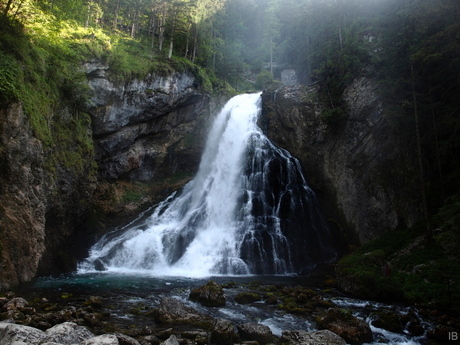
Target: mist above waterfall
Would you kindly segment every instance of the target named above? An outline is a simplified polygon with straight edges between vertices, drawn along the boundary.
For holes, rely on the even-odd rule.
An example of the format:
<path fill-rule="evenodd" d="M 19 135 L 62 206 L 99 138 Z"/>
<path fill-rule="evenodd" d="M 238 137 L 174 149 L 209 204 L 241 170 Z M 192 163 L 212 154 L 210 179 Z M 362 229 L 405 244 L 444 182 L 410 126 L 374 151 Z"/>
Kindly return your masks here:
<path fill-rule="evenodd" d="M 140 272 L 157 275 L 202 276 L 221 274 L 286 274 L 302 272 L 317 263 L 332 260 L 336 256 L 330 244 L 329 232 L 319 209 L 313 192 L 308 186 L 301 170 L 299 162 L 286 151 L 273 145 L 255 124 L 260 110 L 260 94 L 242 94 L 231 99 L 214 120 L 196 177 L 179 192 L 172 195 L 158 205 L 145 221 L 108 234 L 91 248 L 89 257 L 79 265 L 79 271 L 93 270 L 96 264 L 109 271 Z"/>

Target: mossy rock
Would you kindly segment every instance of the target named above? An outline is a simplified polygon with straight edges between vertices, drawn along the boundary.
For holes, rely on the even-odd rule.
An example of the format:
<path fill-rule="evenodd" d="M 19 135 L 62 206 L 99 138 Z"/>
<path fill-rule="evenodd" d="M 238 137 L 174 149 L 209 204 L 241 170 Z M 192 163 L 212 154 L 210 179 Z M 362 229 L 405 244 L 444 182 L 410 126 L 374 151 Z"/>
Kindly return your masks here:
<path fill-rule="evenodd" d="M 389 312 L 383 311 L 385 312 L 378 312 L 373 315 L 375 321 L 372 322 L 373 326 L 387 330 L 391 332 L 398 333 L 402 333 L 404 330 L 406 324 L 410 321 L 410 317 L 407 315 L 402 315 L 395 312 Z"/>
<path fill-rule="evenodd" d="M 262 300 L 260 295 L 255 293 L 243 292 L 244 293 L 239 293 L 239 294 L 235 296 L 235 301 L 240 304 L 247 304 Z"/>
<path fill-rule="evenodd" d="M 265 303 L 269 305 L 276 305 L 278 303 L 278 299 L 275 295 L 271 294 L 267 294 L 265 297 Z"/>
<path fill-rule="evenodd" d="M 208 283 L 200 287 L 194 289 L 190 292 L 189 299 L 193 301 L 197 302 L 205 306 L 212 307 L 216 307 L 225 306 L 226 300 L 222 287 L 213 281 L 209 281 Z"/>

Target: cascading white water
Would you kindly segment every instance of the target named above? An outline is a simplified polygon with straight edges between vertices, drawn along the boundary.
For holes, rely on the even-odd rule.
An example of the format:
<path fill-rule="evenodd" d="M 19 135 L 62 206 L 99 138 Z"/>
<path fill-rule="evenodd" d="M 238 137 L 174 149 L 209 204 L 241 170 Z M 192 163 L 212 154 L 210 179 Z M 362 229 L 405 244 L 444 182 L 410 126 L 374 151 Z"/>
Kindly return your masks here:
<path fill-rule="evenodd" d="M 146 272 L 157 275 L 204 276 L 212 274 L 283 274 L 297 272 L 312 263 L 331 259 L 334 254 L 327 242 L 327 228 L 314 201 L 314 194 L 306 184 L 298 162 L 286 151 L 275 146 L 263 135 L 256 123 L 260 107 L 260 94 L 244 94 L 232 98 L 216 118 L 212 127 L 197 175 L 176 195 L 171 196 L 157 206 L 152 215 L 140 225 L 127 227 L 103 237 L 90 251 L 90 256 L 79 265 L 80 272 L 90 270 L 99 265 L 110 271 L 125 271 Z"/>

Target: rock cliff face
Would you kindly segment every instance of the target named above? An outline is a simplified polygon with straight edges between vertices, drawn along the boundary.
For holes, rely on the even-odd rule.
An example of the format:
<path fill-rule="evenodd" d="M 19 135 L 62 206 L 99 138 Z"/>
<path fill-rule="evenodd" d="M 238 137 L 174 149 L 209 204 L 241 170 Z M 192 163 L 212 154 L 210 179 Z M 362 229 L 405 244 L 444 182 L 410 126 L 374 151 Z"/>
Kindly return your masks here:
<path fill-rule="evenodd" d="M 197 81 L 189 72 L 180 73 L 174 72 L 166 76 L 150 75 L 141 80 L 137 79 L 126 82 L 114 82 L 107 75 L 107 66 L 95 62 L 85 65 L 90 85 L 94 89 L 93 106 L 90 111 L 93 121 L 93 130 L 100 177 L 108 179 L 126 179 L 147 182 L 184 170 L 195 170 L 199 161 L 202 144 L 201 138 L 205 137 L 206 123 L 205 115 L 209 113 L 210 101 L 208 96 L 198 91 Z M 193 141 L 195 145 L 188 145 Z"/>
<path fill-rule="evenodd" d="M 0 262 L 1 276 L 0 287 L 4 286 L 9 282 L 15 283 L 30 280 L 36 271 L 41 257 L 45 249 L 45 222 L 46 202 L 44 193 L 43 150 L 41 143 L 34 136 L 19 104 L 13 104 L 8 108 L 0 111 L 1 120 L 0 125 L 0 153 L 1 157 L 0 180 Z"/>
<path fill-rule="evenodd" d="M 48 274 L 75 269 L 75 254 L 82 232 L 87 231 L 87 223 L 82 230 L 82 225 L 94 211 L 99 197 L 107 191 L 108 185 L 118 181 L 156 183 L 164 178 L 182 174 L 193 174 L 197 169 L 206 131 L 208 115 L 219 105 L 200 91 L 200 85 L 192 75 L 186 72 L 161 76 L 149 75 L 140 80 L 136 79 L 126 82 L 114 82 L 107 74 L 107 66 L 94 62 L 85 65 L 89 84 L 94 92 L 89 111 L 92 121 L 85 114 L 74 114 L 66 108 L 53 116 L 51 127 L 56 141 L 52 144 L 46 144 L 37 139 L 27 117 L 23 112 L 20 104 L 11 104 L 0 112 L 0 289 L 31 280 L 39 274 Z M 153 200 L 146 198 L 143 206 Z M 132 200 L 121 200 L 126 204 Z"/>
<path fill-rule="evenodd" d="M 401 226 L 410 226 L 420 215 L 420 206 L 414 160 L 414 153 L 393 131 L 389 119 L 385 116 L 384 105 L 378 96 L 376 85 L 370 80 L 364 78 L 355 81 L 345 92 L 344 97 L 348 106 L 349 113 L 346 123 L 333 126 L 325 124 L 321 117 L 321 108 L 316 99 L 317 90 L 313 87 L 297 86 L 285 87 L 275 92 L 263 92 L 263 114 L 260 120 L 260 126 L 273 141 L 300 159 L 310 183 L 322 202 L 325 213 L 331 224 L 339 228 L 348 238 L 349 243 L 369 241 L 385 232 L 396 229 Z"/>
<path fill-rule="evenodd" d="M 91 154 L 87 160 L 73 166 L 63 158 L 63 147 L 54 147 L 45 146 L 34 135 L 27 117 L 24 113 L 20 104 L 11 104 L 8 108 L 0 110 L 0 153 L 1 159 L 0 184 L 0 288 L 31 280 L 41 270 L 45 272 L 66 270 L 73 265 L 68 254 L 75 225 L 85 216 L 95 184 L 94 175 L 91 168 Z M 65 116 L 59 116 L 58 124 L 70 126 Z M 78 149 L 74 150 L 73 157 L 79 156 Z M 73 138 L 68 139 L 75 145 Z"/>

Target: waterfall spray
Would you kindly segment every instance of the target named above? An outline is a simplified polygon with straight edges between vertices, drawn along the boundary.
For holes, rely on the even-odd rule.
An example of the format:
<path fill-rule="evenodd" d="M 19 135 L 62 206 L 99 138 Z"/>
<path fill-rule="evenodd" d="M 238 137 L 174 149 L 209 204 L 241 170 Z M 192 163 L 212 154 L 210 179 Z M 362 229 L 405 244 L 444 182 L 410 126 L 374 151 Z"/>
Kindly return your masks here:
<path fill-rule="evenodd" d="M 298 161 L 285 150 L 277 147 L 261 132 L 256 123 L 260 108 L 260 94 L 244 94 L 232 98 L 214 120 L 196 177 L 179 192 L 172 195 L 158 205 L 148 219 L 135 226 L 130 225 L 114 233 L 106 235 L 91 248 L 89 257 L 79 265 L 79 270 L 83 272 L 94 269 L 96 263 L 109 271 L 147 273 L 156 275 L 203 276 L 218 274 L 286 274 L 298 272 L 315 263 L 332 259 L 335 255 L 330 245 L 328 229 L 315 200 L 314 194 L 307 184 Z"/>

